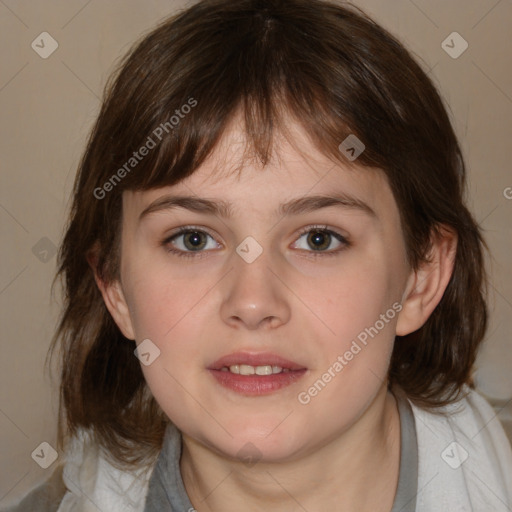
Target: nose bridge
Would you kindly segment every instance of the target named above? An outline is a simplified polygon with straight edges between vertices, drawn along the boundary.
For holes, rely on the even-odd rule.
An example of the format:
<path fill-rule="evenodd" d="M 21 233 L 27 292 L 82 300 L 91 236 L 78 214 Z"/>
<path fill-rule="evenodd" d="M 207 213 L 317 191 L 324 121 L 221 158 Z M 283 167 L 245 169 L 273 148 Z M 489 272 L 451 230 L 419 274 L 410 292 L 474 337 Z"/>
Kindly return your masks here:
<path fill-rule="evenodd" d="M 221 312 L 222 318 L 226 323 L 243 325 L 247 328 L 254 329 L 263 324 L 268 324 L 275 327 L 288 321 L 290 314 L 289 305 L 286 294 L 286 288 L 276 276 L 279 266 L 277 258 L 272 258 L 271 250 L 262 246 L 254 238 L 249 236 L 244 239 L 236 248 L 232 258 L 233 270 L 230 274 L 227 291 L 222 303 Z"/>

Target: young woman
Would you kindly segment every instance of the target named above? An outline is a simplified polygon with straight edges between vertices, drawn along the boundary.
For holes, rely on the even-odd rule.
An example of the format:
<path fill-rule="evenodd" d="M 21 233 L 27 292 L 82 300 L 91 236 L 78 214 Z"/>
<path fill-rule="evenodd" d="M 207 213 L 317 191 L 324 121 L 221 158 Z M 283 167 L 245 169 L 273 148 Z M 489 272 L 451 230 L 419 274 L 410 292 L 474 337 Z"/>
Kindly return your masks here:
<path fill-rule="evenodd" d="M 504 511 L 512 509 L 512 450 L 492 409 L 472 387 L 474 358 L 487 326 L 482 234 L 464 202 L 466 173 L 460 148 L 439 95 L 429 78 L 395 38 L 353 6 L 313 0 L 216 0 L 199 2 L 163 22 L 132 49 L 111 82 L 79 168 L 70 220 L 60 253 L 60 274 L 65 278 L 66 306 L 53 346 L 62 350 L 60 449 L 64 463 L 47 483 L 34 491 L 13 510 L 31 510 L 86 511 L 373 511 Z"/>

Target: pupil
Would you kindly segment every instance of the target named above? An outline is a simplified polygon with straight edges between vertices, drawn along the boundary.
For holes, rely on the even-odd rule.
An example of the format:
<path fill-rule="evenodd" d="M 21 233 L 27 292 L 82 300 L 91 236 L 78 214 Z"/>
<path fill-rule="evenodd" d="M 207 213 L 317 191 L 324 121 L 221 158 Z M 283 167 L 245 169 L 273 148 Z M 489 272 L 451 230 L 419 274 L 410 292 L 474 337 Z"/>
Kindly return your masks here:
<path fill-rule="evenodd" d="M 185 239 L 185 243 L 187 246 L 187 248 L 197 249 L 198 247 L 201 248 L 201 233 L 197 232 L 189 232 L 189 235 L 185 236 L 184 241 Z M 192 247 L 188 247 L 187 241 L 192 242 Z"/>
<path fill-rule="evenodd" d="M 314 249 L 321 249 L 327 247 L 328 247 L 329 243 L 328 241 L 330 235 L 326 234 L 325 232 L 319 231 L 315 231 L 310 234 L 309 240 L 314 242 L 314 244 L 324 241 L 324 243 L 319 246 L 318 245 L 314 245 Z"/>

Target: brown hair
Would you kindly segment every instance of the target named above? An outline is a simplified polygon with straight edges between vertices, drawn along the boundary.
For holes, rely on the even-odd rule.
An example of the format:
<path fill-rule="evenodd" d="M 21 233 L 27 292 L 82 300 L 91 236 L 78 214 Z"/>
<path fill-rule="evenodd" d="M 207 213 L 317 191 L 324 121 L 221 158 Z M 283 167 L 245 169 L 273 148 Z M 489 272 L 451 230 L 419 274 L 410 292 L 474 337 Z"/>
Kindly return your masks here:
<path fill-rule="evenodd" d="M 299 121 L 317 148 L 334 161 L 350 165 L 338 146 L 350 134 L 355 134 L 367 147 L 355 163 L 362 167 L 376 167 L 384 170 L 400 212 L 409 265 L 416 270 L 427 256 L 432 236 L 444 225 L 458 233 L 458 243 L 454 271 L 441 301 L 423 327 L 408 336 L 396 337 L 389 373 L 390 383 L 399 385 L 413 402 L 431 409 L 458 399 L 463 385 L 470 383 L 476 352 L 487 328 L 486 283 L 483 256 L 484 241 L 478 226 L 464 203 L 466 173 L 461 151 L 443 103 L 432 81 L 397 40 L 354 6 L 310 0 L 203 0 L 163 22 L 134 46 L 107 83 L 103 104 L 78 169 L 69 222 L 59 254 L 59 276 L 65 277 L 65 308 L 50 349 L 62 344 L 58 443 L 64 447 L 64 422 L 70 435 L 79 427 L 90 428 L 121 466 L 141 465 L 160 450 L 167 419 L 148 389 L 132 344 L 121 333 L 106 308 L 86 257 L 96 245 L 99 277 L 108 283 L 118 277 L 122 190 L 142 190 L 174 184 L 193 173 L 214 149 L 235 112 L 243 112 L 248 146 L 264 165 L 268 162 L 276 129 L 285 129 L 285 114 Z M 150 147 L 143 158 L 138 153 L 143 146 Z"/>

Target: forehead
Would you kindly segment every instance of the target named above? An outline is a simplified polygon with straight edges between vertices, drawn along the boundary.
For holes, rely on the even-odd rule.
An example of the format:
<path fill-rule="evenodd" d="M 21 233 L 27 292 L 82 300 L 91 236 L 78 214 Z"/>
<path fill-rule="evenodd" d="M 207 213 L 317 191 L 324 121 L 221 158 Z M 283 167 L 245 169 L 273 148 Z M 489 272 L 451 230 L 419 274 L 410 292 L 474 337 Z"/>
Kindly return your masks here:
<path fill-rule="evenodd" d="M 368 204 L 378 216 L 397 213 L 395 202 L 384 171 L 376 168 L 360 167 L 344 160 L 340 153 L 340 162 L 334 162 L 323 154 L 311 141 L 299 124 L 291 122 L 287 123 L 287 133 L 275 132 L 270 162 L 264 167 L 247 152 L 248 143 L 240 116 L 236 116 L 211 154 L 193 174 L 174 185 L 143 191 L 125 191 L 123 195 L 123 208 L 128 217 L 137 216 L 164 195 L 194 196 L 214 200 L 221 200 L 231 205 L 230 211 L 233 215 L 246 210 L 260 211 L 270 209 L 276 212 L 278 206 L 298 197 L 314 195 L 335 195 L 342 194 Z"/>

